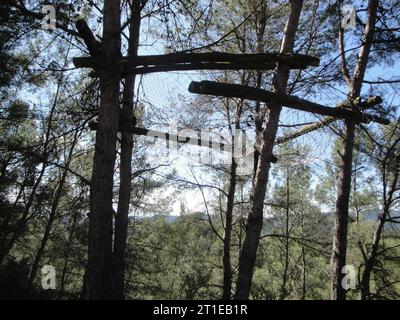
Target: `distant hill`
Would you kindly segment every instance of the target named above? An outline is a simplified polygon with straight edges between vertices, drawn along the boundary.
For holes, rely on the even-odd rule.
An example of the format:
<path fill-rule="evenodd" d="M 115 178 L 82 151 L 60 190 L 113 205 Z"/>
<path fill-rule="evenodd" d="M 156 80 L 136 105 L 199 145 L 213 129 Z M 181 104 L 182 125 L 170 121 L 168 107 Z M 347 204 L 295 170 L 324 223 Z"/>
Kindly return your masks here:
<path fill-rule="evenodd" d="M 138 219 L 136 220 L 148 219 L 154 221 L 160 219 L 166 219 L 167 223 L 172 223 L 178 220 L 182 216 L 178 215 L 163 215 L 157 214 L 155 215 L 149 216 L 135 217 L 131 217 L 131 220 Z M 374 222 L 377 220 L 379 213 L 379 209 L 372 209 L 366 210 L 361 212 L 361 218 L 366 221 Z M 270 228 L 278 225 L 278 218 L 269 216 L 265 218 L 266 223 L 265 227 Z M 400 217 L 400 211 L 394 210 L 392 213 L 392 217 Z M 335 214 L 332 212 L 324 212 L 323 215 L 327 217 L 331 217 Z M 400 228 L 400 224 L 394 224 L 396 229 Z M 204 219 L 207 219 L 207 216 L 205 214 Z"/>

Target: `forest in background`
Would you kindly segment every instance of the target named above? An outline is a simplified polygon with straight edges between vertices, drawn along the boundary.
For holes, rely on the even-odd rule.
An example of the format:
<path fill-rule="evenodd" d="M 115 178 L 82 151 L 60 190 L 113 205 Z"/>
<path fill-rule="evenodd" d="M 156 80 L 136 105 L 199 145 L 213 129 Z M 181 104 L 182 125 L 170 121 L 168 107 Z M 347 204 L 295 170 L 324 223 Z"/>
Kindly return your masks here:
<path fill-rule="evenodd" d="M 185 0 L 85 0 L 50 1 L 1 0 L 0 13 L 0 299 L 299 299 L 400 299 L 400 166 L 399 88 L 400 2 L 389 0 L 351 1 Z M 167 132 L 171 124 L 197 132 L 209 131 L 234 139 L 236 132 L 244 133 L 258 149 L 242 158 L 200 146 L 179 146 L 174 154 L 163 140 L 137 134 L 136 127 Z M 189 82 L 202 80 L 236 84 L 270 91 L 281 97 L 294 96 L 331 107 L 333 116 L 286 107 L 282 100 L 255 101 L 237 97 L 238 91 L 219 96 L 188 94 Z M 192 65 L 178 65 L 183 56 L 200 60 L 198 53 L 256 54 L 277 53 L 293 59 L 275 62 L 271 68 L 240 60 L 234 68 L 196 60 Z M 43 289 L 43 266 L 55 267 L 55 289 Z M 140 57 L 158 54 L 161 62 L 155 66 Z M 319 63 L 302 67 L 304 56 L 319 58 Z M 49 10 L 48 6 L 55 8 L 56 21 L 46 19 Z M 342 10 L 345 5 L 353 6 L 355 15 Z M 244 163 L 251 171 L 244 174 L 240 171 Z M 388 119 L 387 123 L 377 123 L 375 119 Z"/>

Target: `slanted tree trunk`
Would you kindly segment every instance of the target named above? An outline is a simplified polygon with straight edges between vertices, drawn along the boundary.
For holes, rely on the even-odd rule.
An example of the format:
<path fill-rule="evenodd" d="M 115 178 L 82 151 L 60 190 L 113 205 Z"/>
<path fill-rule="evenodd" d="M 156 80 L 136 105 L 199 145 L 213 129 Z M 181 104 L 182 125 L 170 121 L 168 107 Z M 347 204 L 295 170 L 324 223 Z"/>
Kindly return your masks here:
<path fill-rule="evenodd" d="M 33 186 L 21 217 L 19 219 L 15 230 L 11 237 L 8 241 L 4 241 L 4 245 L 0 250 L 0 265 L 2 264 L 5 258 L 11 250 L 16 242 L 25 230 L 29 217 L 30 210 L 34 202 L 35 196 L 36 196 L 36 192 L 39 187 L 47 167 L 47 163 L 43 163 L 38 176 Z"/>
<path fill-rule="evenodd" d="M 48 219 L 43 236 L 33 262 L 27 285 L 26 293 L 28 297 L 33 287 L 34 281 L 38 268 L 46 247 L 47 243 L 49 239 L 53 224 L 57 216 L 57 211 L 64 187 L 68 172 L 72 159 L 75 147 L 77 143 L 80 131 L 76 131 L 74 135 L 72 143 L 68 153 L 67 159 L 65 165 L 65 167 L 62 172 L 59 184 L 58 184 L 51 207 Z"/>
<path fill-rule="evenodd" d="M 386 218 L 389 211 L 389 209 L 386 205 L 382 211 L 379 215 L 378 219 L 369 251 L 367 256 L 364 262 L 364 269 L 362 273 L 360 287 L 361 295 L 361 299 L 364 300 L 370 299 L 371 294 L 370 287 L 370 282 L 372 271 L 376 263 L 378 248 L 381 236 Z"/>
<path fill-rule="evenodd" d="M 377 261 L 378 250 L 380 241 L 386 220 L 390 213 L 390 209 L 394 203 L 395 193 L 398 189 L 398 184 L 400 172 L 398 164 L 400 161 L 400 155 L 397 155 L 395 159 L 396 166 L 393 172 L 387 172 L 387 160 L 389 156 L 388 153 L 382 164 L 383 199 L 383 204 L 381 213 L 379 214 L 372 240 L 368 253 L 364 257 L 364 269 L 361 277 L 360 290 L 362 300 L 371 299 L 370 282 L 372 271 Z M 393 177 L 388 189 L 387 187 L 387 181 L 388 175 Z M 393 147 L 400 143 L 398 139 L 393 145 Z M 394 148 L 390 147 L 389 150 Z"/>
<path fill-rule="evenodd" d="M 343 147 L 341 151 L 341 163 L 338 176 L 338 190 L 334 223 L 332 253 L 330 265 L 331 269 L 331 299 L 336 300 L 346 300 L 346 290 L 342 287 L 342 282 L 344 275 L 342 272 L 343 268 L 346 264 L 347 242 L 348 216 L 348 211 L 350 198 L 353 154 L 355 131 L 355 122 L 350 120 L 346 120 Z M 357 62 L 352 79 L 348 76 L 348 71 L 344 54 L 342 35 L 341 34 L 342 67 L 344 76 L 349 86 L 349 97 L 351 102 L 360 96 L 363 81 L 368 61 L 373 38 L 377 14 L 378 0 L 370 0 L 368 7 L 368 20 L 364 31 L 363 40 L 363 45 L 360 50 Z"/>
<path fill-rule="evenodd" d="M 117 214 L 115 220 L 115 230 L 113 260 L 114 258 L 114 293 L 116 299 L 124 299 L 124 282 L 125 256 L 128 228 L 128 219 L 130 199 L 131 194 L 133 137 L 131 130 L 123 130 L 121 134 L 120 180 L 119 196 Z M 131 6 L 132 10 L 130 21 L 129 34 L 128 57 L 133 60 L 137 55 L 138 51 L 140 28 L 140 2 L 137 0 Z M 134 97 L 135 75 L 131 74 L 126 77 L 123 95 L 123 106 L 122 108 L 123 118 L 126 122 L 122 127 L 129 128 L 133 125 L 134 116 L 133 101 Z"/>
<path fill-rule="evenodd" d="M 119 94 L 120 72 L 117 61 L 121 55 L 120 22 L 120 0 L 105 0 L 103 10 L 104 19 L 103 23 L 102 56 L 104 63 L 99 71 L 100 77 L 100 103 L 98 129 L 96 135 L 95 150 L 90 192 L 89 236 L 88 261 L 88 275 L 89 299 L 107 299 L 113 296 L 112 256 L 113 246 L 113 210 L 112 206 L 113 194 L 113 179 L 116 154 L 116 145 L 118 128 L 119 108 Z"/>
<path fill-rule="evenodd" d="M 42 160 L 42 165 L 37 178 L 34 183 L 23 212 L 21 217 L 19 219 L 15 230 L 13 234 L 9 240 L 4 242 L 4 246 L 0 247 L 0 265 L 3 263 L 4 259 L 12 249 L 15 243 L 24 232 L 28 221 L 30 217 L 30 211 L 35 199 L 36 193 L 40 185 L 48 165 L 47 161 L 49 156 L 49 147 L 50 135 L 52 131 L 54 114 L 55 114 L 58 103 L 58 99 L 61 88 L 61 84 L 62 78 L 57 83 L 57 87 L 53 103 L 49 114 L 43 147 L 43 151 L 41 156 Z"/>
<path fill-rule="evenodd" d="M 255 179 L 252 201 L 252 207 L 248 217 L 245 239 L 240 253 L 239 264 L 238 278 L 235 296 L 236 299 L 248 299 L 250 292 L 256 257 L 258 247 L 263 223 L 263 207 L 267 184 L 273 147 L 278 127 L 280 112 L 282 107 L 279 104 L 270 109 L 269 120 L 265 128 L 262 133 L 262 144 Z M 303 4 L 303 0 L 292 0 L 290 3 L 290 10 L 289 17 L 286 24 L 280 52 L 283 53 L 288 53 L 292 52 L 294 45 L 296 33 Z M 279 64 L 273 80 L 273 90 L 278 93 L 285 93 L 289 74 L 289 69 L 285 65 Z"/>

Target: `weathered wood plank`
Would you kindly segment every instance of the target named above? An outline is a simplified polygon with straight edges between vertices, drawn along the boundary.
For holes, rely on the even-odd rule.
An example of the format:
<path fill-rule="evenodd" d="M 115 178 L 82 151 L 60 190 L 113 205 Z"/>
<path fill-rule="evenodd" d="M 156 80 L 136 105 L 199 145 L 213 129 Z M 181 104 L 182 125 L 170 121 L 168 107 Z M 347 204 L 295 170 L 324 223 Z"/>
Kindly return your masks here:
<path fill-rule="evenodd" d="M 244 85 L 230 84 L 209 81 L 193 82 L 189 85 L 189 92 L 199 94 L 219 96 L 252 100 L 267 103 L 271 101 L 275 101 L 284 106 L 294 109 L 337 118 L 347 119 L 351 119 L 358 122 L 370 123 L 371 121 L 383 124 L 389 124 L 390 121 L 381 117 L 364 113 L 360 111 L 351 110 L 344 108 L 334 108 L 315 103 L 295 96 L 279 94 L 273 92 Z"/>
<path fill-rule="evenodd" d="M 324 127 L 338 120 L 338 118 L 332 117 L 326 117 L 320 121 L 305 126 L 299 129 L 284 136 L 280 137 L 276 139 L 275 144 L 281 144 L 293 139 L 294 139 L 306 134 Z M 374 96 L 367 99 L 367 100 L 357 104 L 356 103 L 356 101 L 351 102 L 345 101 L 337 105 L 338 108 L 349 107 L 353 105 L 357 105 L 357 107 L 363 110 L 368 108 L 379 104 L 383 102 L 382 98 L 378 96 Z"/>
<path fill-rule="evenodd" d="M 174 53 L 162 55 L 157 55 L 139 56 L 132 60 L 122 57 L 119 60 L 122 71 L 125 75 L 131 73 L 139 74 L 157 72 L 175 71 L 184 70 L 239 70 L 244 69 L 267 70 L 271 70 L 275 68 L 277 63 L 283 63 L 292 69 L 304 69 L 310 66 L 319 66 L 319 59 L 314 57 L 298 54 L 276 54 L 272 53 L 260 54 L 234 54 L 218 52 L 209 52 L 207 53 Z M 105 62 L 100 57 L 77 57 L 72 59 L 76 68 L 84 68 L 101 69 Z"/>

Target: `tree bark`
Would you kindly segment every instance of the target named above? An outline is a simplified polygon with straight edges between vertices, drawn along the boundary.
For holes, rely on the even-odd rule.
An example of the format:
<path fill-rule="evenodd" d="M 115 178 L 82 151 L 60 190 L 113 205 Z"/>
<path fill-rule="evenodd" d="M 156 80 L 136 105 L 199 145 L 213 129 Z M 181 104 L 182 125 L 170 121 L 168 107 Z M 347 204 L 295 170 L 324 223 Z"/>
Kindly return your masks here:
<path fill-rule="evenodd" d="M 115 298 L 120 300 L 124 299 L 124 284 L 125 256 L 127 237 L 128 233 L 129 211 L 130 198 L 131 194 L 133 135 L 131 131 L 126 129 L 132 125 L 134 118 L 134 112 L 133 105 L 135 81 L 135 75 L 131 74 L 126 77 L 123 95 L 123 103 L 122 114 L 127 123 L 122 127 L 126 128 L 121 132 L 120 180 L 120 184 L 118 205 L 117 214 L 115 220 L 115 229 L 113 261 L 114 265 L 114 290 Z M 140 2 L 136 0 L 132 6 L 132 10 L 129 31 L 128 57 L 134 61 L 138 52 L 140 28 Z"/>
<path fill-rule="evenodd" d="M 279 118 L 282 106 L 272 104 L 268 107 L 270 111 L 268 123 L 262 133 L 262 143 L 256 175 L 253 193 L 252 203 L 252 207 L 248 217 L 245 239 L 240 253 L 238 277 L 235 299 L 248 299 L 249 297 L 257 251 L 260 239 L 263 221 L 263 206 L 269 174 L 271 156 L 278 127 Z M 289 17 L 286 24 L 280 52 L 283 53 L 288 53 L 292 52 L 294 45 L 296 33 L 303 4 L 303 0 L 292 0 L 290 3 L 290 10 Z M 285 93 L 289 74 L 289 68 L 282 64 L 279 64 L 273 80 L 273 91 L 279 93 Z"/>
<path fill-rule="evenodd" d="M 83 300 L 88 299 L 88 266 L 86 265 L 84 269 L 84 274 L 82 280 L 82 285 L 80 295 L 80 300 Z"/>
<path fill-rule="evenodd" d="M 232 285 L 232 276 L 231 253 L 231 245 L 232 231 L 233 215 L 235 195 L 236 191 L 237 177 L 237 164 L 235 159 L 232 154 L 232 163 L 230 168 L 229 191 L 228 189 L 227 203 L 224 240 L 223 243 L 223 265 L 224 269 L 223 278 L 223 300 L 227 300 L 231 299 Z M 243 106 L 240 102 L 236 109 L 235 122 L 235 133 L 240 129 L 240 123 L 242 114 L 242 110 Z"/>
<path fill-rule="evenodd" d="M 116 154 L 116 146 L 118 126 L 119 104 L 119 92 L 120 74 L 118 65 L 115 61 L 120 57 L 121 42 L 120 35 L 120 0 L 105 0 L 103 11 L 104 18 L 103 27 L 103 33 L 102 52 L 104 63 L 100 76 L 101 100 L 99 114 L 99 123 L 95 145 L 95 150 L 90 192 L 89 237 L 88 260 L 88 282 L 90 299 L 110 299 L 113 295 L 112 256 L 113 246 L 112 242 L 113 234 L 113 210 L 112 206 L 113 194 L 113 179 Z"/>
<path fill-rule="evenodd" d="M 353 154 L 355 131 L 355 123 L 351 120 L 345 120 L 345 130 L 343 146 L 341 153 L 342 162 L 340 166 L 338 178 L 338 190 L 334 223 L 332 251 L 330 267 L 331 267 L 331 300 L 346 300 L 346 291 L 341 284 L 344 276 L 342 273 L 343 268 L 346 264 L 347 244 L 348 212 L 350 198 Z M 368 20 L 364 31 L 363 40 L 363 45 L 360 49 L 359 55 L 352 79 L 350 82 L 349 93 L 349 99 L 352 101 L 360 96 L 363 81 L 368 61 L 373 38 L 377 14 L 378 0 L 370 0 L 368 7 Z M 344 54 L 342 54 L 342 63 L 345 69 L 347 69 Z"/>
<path fill-rule="evenodd" d="M 344 152 L 342 152 L 342 162 L 339 170 L 338 191 L 336 203 L 336 207 L 334 224 L 331 263 L 331 298 L 334 300 L 346 300 L 346 291 L 342 285 L 343 275 L 342 270 L 346 263 L 347 240 L 348 218 L 348 212 L 351 186 L 352 166 L 352 161 L 354 141 L 355 131 L 355 124 L 351 121 L 346 121 L 346 130 L 345 134 L 346 140 L 344 143 Z"/>
<path fill-rule="evenodd" d="M 232 226 L 233 216 L 234 202 L 236 186 L 236 173 L 237 165 L 234 158 L 232 156 L 232 162 L 230 170 L 229 190 L 228 191 L 227 203 L 224 240 L 223 245 L 223 293 L 222 300 L 228 300 L 231 298 L 232 284 L 232 277 L 231 254 L 231 248 Z"/>
<path fill-rule="evenodd" d="M 286 197 L 285 220 L 285 228 L 284 233 L 285 237 L 284 242 L 284 265 L 282 278 L 281 291 L 279 299 L 284 300 L 287 295 L 287 289 L 286 287 L 288 279 L 289 263 L 289 256 L 290 242 L 289 244 L 290 236 L 289 234 L 290 230 L 289 228 L 290 224 L 290 170 L 288 165 L 286 168 Z"/>

